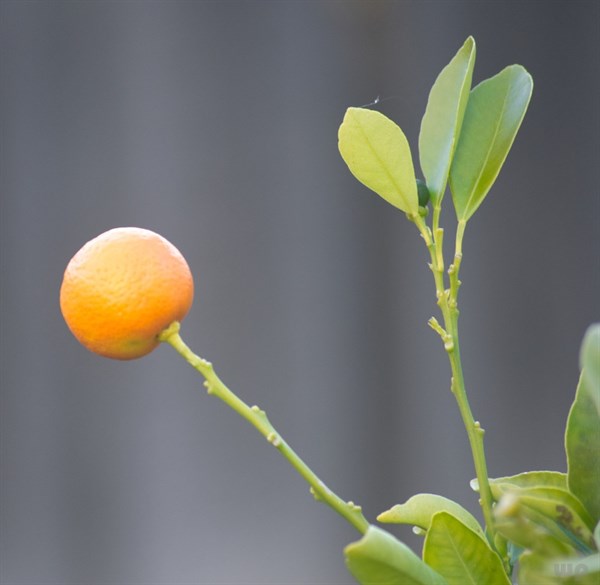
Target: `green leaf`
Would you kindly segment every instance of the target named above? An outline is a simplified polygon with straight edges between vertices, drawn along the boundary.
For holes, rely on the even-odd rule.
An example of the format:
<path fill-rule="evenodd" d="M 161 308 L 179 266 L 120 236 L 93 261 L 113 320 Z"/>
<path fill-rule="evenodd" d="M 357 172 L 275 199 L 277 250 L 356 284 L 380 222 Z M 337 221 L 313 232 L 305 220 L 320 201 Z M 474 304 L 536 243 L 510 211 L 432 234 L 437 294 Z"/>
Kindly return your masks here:
<path fill-rule="evenodd" d="M 561 585 L 560 577 L 548 574 L 547 566 L 548 558 L 532 551 L 526 551 L 519 557 L 518 580 L 519 585 Z"/>
<path fill-rule="evenodd" d="M 366 533 L 359 541 L 352 543 L 346 547 L 345 552 L 347 566 L 352 575 L 363 585 L 446 585 L 444 578 L 428 566 L 404 544 L 385 531 L 374 526 L 370 526 Z"/>
<path fill-rule="evenodd" d="M 450 185 L 458 220 L 468 220 L 481 204 L 496 179 L 512 145 L 526 111 L 531 95 L 533 85 L 532 78 L 521 65 L 511 65 L 495 76 L 482 82 L 471 91 L 464 118 L 461 133 L 450 172 Z"/>
<path fill-rule="evenodd" d="M 546 573 L 553 576 L 560 575 L 571 575 L 587 579 L 585 580 L 572 580 L 567 579 L 567 583 L 589 583 L 593 585 L 597 585 L 600 581 L 600 552 L 583 557 L 579 556 L 553 559 L 546 564 Z"/>
<path fill-rule="evenodd" d="M 449 585 L 510 585 L 510 581 L 505 572 L 499 556 L 472 530 L 447 512 L 440 512 L 434 515 L 424 543 L 423 559 L 431 567 L 439 572 L 446 580 Z"/>
<path fill-rule="evenodd" d="M 469 37 L 458 52 L 438 76 L 430 92 L 425 113 L 422 120 L 419 138 L 419 148 L 420 162 L 434 205 L 443 198 L 451 163 L 460 133 L 464 115 L 468 102 L 476 51 L 474 37 Z"/>
<path fill-rule="evenodd" d="M 565 473 L 550 471 L 530 471 L 511 476 L 489 479 L 490 485 L 505 486 L 509 485 L 516 487 L 555 487 L 567 490 L 567 477 Z M 474 491 L 479 491 L 477 479 L 474 479 L 469 483 Z M 503 486 L 502 493 L 506 490 Z"/>
<path fill-rule="evenodd" d="M 429 530 L 432 518 L 438 512 L 445 511 L 453 516 L 485 539 L 485 535 L 480 525 L 473 515 L 456 502 L 442 496 L 433 494 L 417 494 L 402 504 L 395 505 L 390 509 L 380 514 L 377 518 L 378 521 L 385 523 L 410 524 L 417 526 L 424 530 Z"/>
<path fill-rule="evenodd" d="M 559 488 L 543 487 L 522 488 L 515 492 L 524 506 L 540 513 L 551 519 L 587 546 L 592 546 L 593 538 L 591 530 L 593 526 L 593 521 L 582 504 L 574 495 L 567 491 Z"/>
<path fill-rule="evenodd" d="M 494 499 L 498 500 L 505 495 L 509 495 L 516 499 L 523 510 L 523 514 L 538 524 L 543 526 L 557 537 L 583 551 L 593 549 L 592 521 L 589 515 L 581 503 L 574 495 L 567 491 L 559 488 L 545 487 L 517 488 L 512 486 L 495 484 L 491 486 Z"/>
<path fill-rule="evenodd" d="M 353 107 L 348 109 L 338 133 L 340 153 L 353 175 L 361 182 L 394 206 L 412 216 L 418 215 L 418 201 L 416 181 L 410 149 L 406 137 L 397 125 L 381 113 L 371 110 Z"/>
<path fill-rule="evenodd" d="M 600 350 L 600 324 L 589 328 L 582 345 L 581 358 L 582 371 L 574 400 L 568 416 L 565 438 L 568 468 L 567 476 L 569 489 L 583 503 L 595 523 L 600 520 L 600 416 L 597 405 L 600 400 L 600 376 L 598 372 L 598 354 Z"/>
<path fill-rule="evenodd" d="M 585 557 L 555 558 L 550 560 L 536 553 L 527 552 L 520 557 L 518 581 L 519 585 L 598 585 L 600 581 L 597 572 L 598 555 Z"/>
<path fill-rule="evenodd" d="M 598 553 L 582 557 L 581 550 L 571 538 L 566 538 L 567 532 L 558 530 L 559 526 L 547 516 L 523 504 L 516 492 L 507 492 L 494 509 L 495 520 L 494 525 L 498 532 L 520 547 L 527 549 L 519 556 L 519 585 L 598 585 L 598 575 L 593 574 L 597 569 L 599 560 Z"/>
<path fill-rule="evenodd" d="M 524 505 L 517 495 L 509 492 L 502 497 L 494 509 L 495 520 L 494 525 L 496 531 L 519 548 L 532 551 L 546 557 L 561 556 L 569 556 L 577 553 L 579 544 L 566 534 L 554 520 Z"/>
<path fill-rule="evenodd" d="M 600 417 L 600 324 L 596 324 L 589 327 L 584 337 L 580 354 L 580 361 L 581 367 L 584 377 L 586 390 L 594 403 L 597 411 Z"/>
<path fill-rule="evenodd" d="M 507 493 L 514 494 L 524 506 L 545 515 L 584 542 L 588 547 L 592 537 L 591 532 L 594 522 L 580 500 L 574 495 L 568 491 L 566 484 L 566 474 L 547 471 L 534 471 L 506 477 L 490 479 L 490 487 L 494 500 L 498 501 Z M 471 485 L 477 491 L 478 486 L 476 480 L 472 480 Z"/>

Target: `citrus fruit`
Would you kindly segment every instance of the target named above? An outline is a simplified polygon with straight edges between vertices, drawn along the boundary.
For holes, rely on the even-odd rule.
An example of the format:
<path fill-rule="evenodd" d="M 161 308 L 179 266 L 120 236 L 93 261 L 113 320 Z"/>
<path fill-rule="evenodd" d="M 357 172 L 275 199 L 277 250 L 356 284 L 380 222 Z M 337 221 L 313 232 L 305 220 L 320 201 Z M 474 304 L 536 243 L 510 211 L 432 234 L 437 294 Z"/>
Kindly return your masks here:
<path fill-rule="evenodd" d="M 63 316 L 70 330 L 82 345 L 91 351 L 106 357 L 125 360 L 142 357 L 152 351 L 159 343 L 158 334 L 173 322 L 183 320 L 192 305 L 194 289 L 193 280 L 188 264 L 177 248 L 157 233 L 144 229 L 132 227 L 121 227 L 105 232 L 85 244 L 68 263 L 60 290 L 60 305 Z"/>

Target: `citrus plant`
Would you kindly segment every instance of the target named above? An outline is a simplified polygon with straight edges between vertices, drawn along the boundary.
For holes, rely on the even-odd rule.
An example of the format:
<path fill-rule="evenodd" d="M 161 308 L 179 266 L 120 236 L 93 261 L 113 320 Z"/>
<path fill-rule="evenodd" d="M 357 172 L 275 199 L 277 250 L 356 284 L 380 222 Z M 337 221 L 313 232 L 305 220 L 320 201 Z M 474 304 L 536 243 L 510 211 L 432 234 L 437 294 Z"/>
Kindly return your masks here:
<path fill-rule="evenodd" d="M 362 536 L 344 549 L 348 569 L 360 584 L 413 585 L 525 585 L 600 584 L 600 323 L 591 327 L 585 335 L 580 356 L 581 374 L 566 426 L 565 439 L 568 472 L 532 471 L 492 480 L 488 475 L 481 424 L 474 418 L 468 400 L 460 353 L 458 300 L 464 236 L 468 223 L 485 199 L 507 157 L 527 109 L 533 86 L 531 77 L 521 65 L 512 65 L 471 89 L 476 47 L 470 36 L 439 75 L 430 92 L 419 135 L 419 160 L 425 181 L 416 179 L 410 147 L 401 129 L 381 113 L 365 108 L 348 108 L 339 131 L 339 150 L 354 177 L 402 212 L 418 230 L 428 251 L 441 321 L 432 316 L 428 324 L 439 335 L 451 365 L 451 385 L 470 443 L 476 477 L 470 485 L 479 495 L 483 524 L 459 504 L 438 494 L 418 494 L 378 515 L 379 522 L 409 524 L 424 538 L 421 558 L 387 531 L 369 522 L 357 504 L 343 500 L 325 485 L 287 443 L 259 407 L 247 405 L 220 380 L 211 363 L 193 353 L 180 337 L 180 324 L 192 304 L 193 280 L 183 256 L 159 234 L 135 228 L 120 228 L 104 233 L 85 245 L 68 264 L 61 290 L 61 309 L 71 331 L 84 346 L 101 355 L 123 360 L 140 357 L 152 351 L 161 341 L 170 345 L 205 378 L 204 386 L 255 427 L 275 447 L 310 485 L 313 496 L 344 517 Z M 452 261 L 446 266 L 441 212 L 448 182 L 457 221 Z"/>

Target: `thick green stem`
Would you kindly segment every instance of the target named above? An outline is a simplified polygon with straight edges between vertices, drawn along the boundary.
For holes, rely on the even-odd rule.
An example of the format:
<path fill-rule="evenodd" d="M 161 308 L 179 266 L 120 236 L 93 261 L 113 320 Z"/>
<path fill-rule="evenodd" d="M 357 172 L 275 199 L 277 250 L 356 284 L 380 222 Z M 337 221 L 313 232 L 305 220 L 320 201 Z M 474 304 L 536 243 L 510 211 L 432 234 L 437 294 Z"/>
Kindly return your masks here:
<path fill-rule="evenodd" d="M 204 384 L 209 394 L 214 395 L 220 399 L 251 424 L 280 452 L 311 487 L 311 492 L 316 499 L 327 504 L 344 518 L 362 534 L 366 532 L 369 524 L 363 515 L 360 507 L 352 502 L 346 502 L 331 491 L 291 448 L 271 424 L 265 412 L 256 406 L 250 407 L 233 393 L 220 379 L 216 374 L 211 363 L 193 353 L 180 337 L 179 332 L 180 326 L 178 322 L 174 322 L 160 334 L 159 338 L 170 345 L 194 368 L 205 378 Z"/>
<path fill-rule="evenodd" d="M 480 490 L 480 502 L 486 526 L 486 533 L 491 546 L 494 547 L 493 512 L 492 508 L 493 502 L 489 481 L 483 441 L 484 431 L 479 422 L 474 419 L 469 403 L 466 391 L 460 353 L 458 329 L 458 319 L 459 313 L 457 299 L 460 282 L 458 277 L 462 258 L 462 242 L 466 223 L 460 220 L 457 231 L 454 262 L 448 269 L 450 286 L 447 290 L 445 286 L 443 252 L 443 230 L 435 225 L 433 233 L 420 217 L 415 222 L 426 244 L 431 256 L 430 267 L 434 276 L 437 300 L 444 320 L 444 328 L 433 317 L 429 324 L 440 335 L 449 358 L 452 374 L 451 388 L 456 400 L 467 433 Z"/>

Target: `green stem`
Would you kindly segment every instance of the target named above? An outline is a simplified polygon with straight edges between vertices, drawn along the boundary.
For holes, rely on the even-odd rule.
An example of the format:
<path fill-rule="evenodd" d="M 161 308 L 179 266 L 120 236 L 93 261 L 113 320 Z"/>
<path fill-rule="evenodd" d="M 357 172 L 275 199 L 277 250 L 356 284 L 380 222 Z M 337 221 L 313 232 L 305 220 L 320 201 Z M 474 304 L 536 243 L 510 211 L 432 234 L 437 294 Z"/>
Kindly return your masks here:
<path fill-rule="evenodd" d="M 462 258 L 462 243 L 466 222 L 460 220 L 457 231 L 454 262 L 448 269 L 450 288 L 445 288 L 443 256 L 443 230 L 435 225 L 432 233 L 422 218 L 417 218 L 415 222 L 430 252 L 431 262 L 430 267 L 434 276 L 437 300 L 444 320 L 444 328 L 433 318 L 428 324 L 440 335 L 449 358 L 452 374 L 451 388 L 457 402 L 463 423 L 467 432 L 480 492 L 480 502 L 486 526 L 486 534 L 491 546 L 494 547 L 493 513 L 492 509 L 493 501 L 489 481 L 483 441 L 484 431 L 479 422 L 475 421 L 467 397 L 459 345 L 458 322 L 459 311 L 457 299 L 460 282 L 458 277 Z"/>
<path fill-rule="evenodd" d="M 329 489 L 292 449 L 271 424 L 265 412 L 256 406 L 250 407 L 233 393 L 220 379 L 216 374 L 211 363 L 193 353 L 180 337 L 179 332 L 180 326 L 179 322 L 174 322 L 160 334 L 159 339 L 169 344 L 194 368 L 205 378 L 204 384 L 209 394 L 214 395 L 220 399 L 251 424 L 280 452 L 311 487 L 311 492 L 316 499 L 327 504 L 344 518 L 363 535 L 370 525 L 362 513 L 361 507 L 351 502 L 345 502 Z"/>
<path fill-rule="evenodd" d="M 488 477 L 487 466 L 484 448 L 484 431 L 479 422 L 475 421 L 470 407 L 466 391 L 460 353 L 458 329 L 458 308 L 450 308 L 450 323 L 446 323 L 447 334 L 452 340 L 451 344 L 445 344 L 452 370 L 452 383 L 451 388 L 457 402 L 462 419 L 468 436 L 479 486 L 480 500 L 486 527 L 486 534 L 492 547 L 494 547 L 493 513 L 492 508 L 493 501 Z"/>
<path fill-rule="evenodd" d="M 432 230 L 434 233 L 439 227 L 440 218 L 441 212 L 441 197 L 439 197 L 433 207 Z"/>
<path fill-rule="evenodd" d="M 466 220 L 459 220 L 456 236 L 455 251 L 454 260 L 448 271 L 450 283 L 450 301 L 456 308 L 458 295 L 458 290 L 460 286 L 459 273 L 462 260 L 462 242 L 466 225 Z"/>

